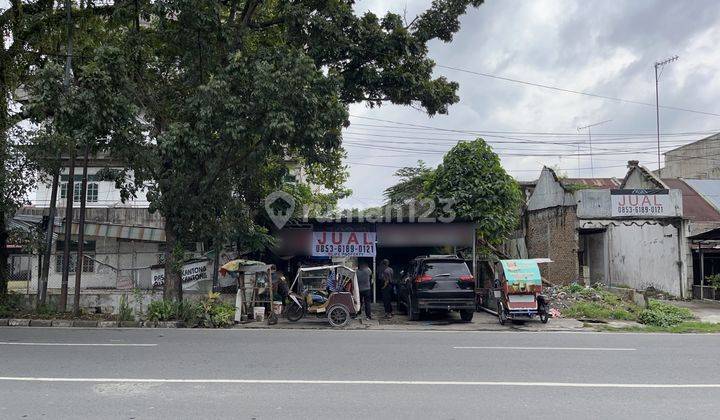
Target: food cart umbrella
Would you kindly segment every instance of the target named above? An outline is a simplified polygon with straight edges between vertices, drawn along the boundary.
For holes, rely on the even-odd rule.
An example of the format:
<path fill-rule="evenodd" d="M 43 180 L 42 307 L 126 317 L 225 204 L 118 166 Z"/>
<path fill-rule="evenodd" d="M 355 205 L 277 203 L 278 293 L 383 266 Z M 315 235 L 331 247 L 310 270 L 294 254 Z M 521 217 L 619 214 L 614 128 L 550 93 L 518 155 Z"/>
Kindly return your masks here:
<path fill-rule="evenodd" d="M 240 272 L 248 272 L 263 271 L 267 269 L 267 264 L 263 262 L 253 260 L 239 259 L 235 259 L 224 264 L 219 270 L 220 274 L 223 276 L 227 275 L 228 273 L 232 274 L 236 274 Z"/>

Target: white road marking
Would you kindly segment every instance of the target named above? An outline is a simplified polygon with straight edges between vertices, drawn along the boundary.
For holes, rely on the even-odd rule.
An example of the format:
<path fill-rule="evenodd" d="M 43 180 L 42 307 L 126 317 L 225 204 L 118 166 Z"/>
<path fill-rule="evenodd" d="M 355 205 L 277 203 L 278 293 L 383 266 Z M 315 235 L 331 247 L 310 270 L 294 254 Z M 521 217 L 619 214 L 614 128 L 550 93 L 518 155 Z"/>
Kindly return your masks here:
<path fill-rule="evenodd" d="M 645 388 L 649 389 L 662 388 L 720 388 L 720 383 L 708 384 L 653 384 L 631 383 L 589 383 L 555 382 L 488 381 L 414 381 L 392 380 L 306 380 L 284 379 L 271 380 L 261 379 L 181 379 L 147 378 L 78 378 L 56 377 L 0 377 L 0 381 L 49 382 L 74 382 L 97 383 L 154 383 L 225 384 L 280 384 L 321 385 L 325 384 L 334 385 L 408 385 L 431 386 L 495 386 L 518 387 L 557 387 L 580 388 Z"/>
<path fill-rule="evenodd" d="M 588 347 L 531 347 L 509 346 L 456 346 L 452 349 L 479 349 L 502 350 L 545 350 L 578 351 L 635 351 L 638 349 L 632 348 L 610 348 Z"/>
<path fill-rule="evenodd" d="M 101 347 L 152 347 L 157 346 L 157 344 L 133 343 L 70 343 L 48 342 L 0 342 L 0 345 L 30 346 L 78 346 L 82 347 L 87 346 L 94 347 L 92 346 Z"/>

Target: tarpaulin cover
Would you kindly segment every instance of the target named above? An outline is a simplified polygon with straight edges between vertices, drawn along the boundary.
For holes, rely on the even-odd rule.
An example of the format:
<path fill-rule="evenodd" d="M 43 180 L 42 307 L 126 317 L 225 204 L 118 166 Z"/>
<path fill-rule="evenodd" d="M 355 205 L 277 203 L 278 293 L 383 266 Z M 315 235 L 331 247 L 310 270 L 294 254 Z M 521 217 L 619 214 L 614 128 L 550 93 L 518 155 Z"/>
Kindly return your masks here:
<path fill-rule="evenodd" d="M 508 285 L 525 283 L 527 285 L 543 285 L 537 260 L 531 259 L 518 259 L 514 260 L 501 260 L 501 262 Z"/>
<path fill-rule="evenodd" d="M 246 272 L 254 272 L 263 271 L 267 270 L 267 264 L 259 261 L 241 259 L 237 259 L 228 262 L 222 266 L 219 271 L 223 276 L 228 273 L 236 273 L 241 271 Z"/>

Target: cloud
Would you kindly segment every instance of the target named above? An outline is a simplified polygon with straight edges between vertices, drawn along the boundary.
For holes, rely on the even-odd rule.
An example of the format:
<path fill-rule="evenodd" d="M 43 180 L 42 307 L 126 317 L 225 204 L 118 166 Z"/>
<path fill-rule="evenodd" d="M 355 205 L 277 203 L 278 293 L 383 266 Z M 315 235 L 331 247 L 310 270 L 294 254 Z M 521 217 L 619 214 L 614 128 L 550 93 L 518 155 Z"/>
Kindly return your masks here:
<path fill-rule="evenodd" d="M 677 54 L 681 58 L 665 68 L 660 81 L 660 104 L 720 113 L 716 100 L 720 93 L 720 13 L 715 0 L 700 0 L 675 2 L 643 0 L 620 2 L 575 0 L 555 1 L 534 1 L 508 0 L 489 2 L 463 16 L 462 28 L 451 44 L 432 42 L 430 48 L 431 56 L 439 64 L 577 90 L 651 103 L 655 101 L 653 62 Z M 459 82 L 461 102 L 450 108 L 449 115 L 430 118 L 420 111 L 406 107 L 392 106 L 370 109 L 359 103 L 350 107 L 353 115 L 442 128 L 483 131 L 544 132 L 574 134 L 558 137 L 523 134 L 511 135 L 529 142 L 513 145 L 498 137 L 485 137 L 500 154 L 504 167 L 517 179 L 535 179 L 542 165 L 559 165 L 571 176 L 588 176 L 590 162 L 585 131 L 578 133 L 577 127 L 605 120 L 613 120 L 593 129 L 593 162 L 596 176 L 624 176 L 626 160 L 637 158 L 652 168 L 656 167 L 655 108 L 566 93 L 492 79 L 437 67 L 435 73 Z M 348 161 L 390 166 L 412 165 L 419 157 L 434 166 L 441 161 L 443 151 L 449 150 L 456 140 L 473 136 L 417 129 L 358 126 L 359 124 L 392 125 L 353 117 L 345 142 L 355 143 L 362 133 L 362 142 L 381 147 L 434 150 L 438 153 L 416 153 L 369 149 L 348 144 Z M 351 165 L 348 185 L 355 194 L 341 204 L 347 207 L 362 206 L 362 202 L 379 204 L 384 189 L 396 182 L 393 168 Z M 661 109 L 661 131 L 671 133 L 720 130 L 720 117 Z M 413 16 L 429 6 L 431 1 L 419 0 L 396 2 L 366 0 L 357 2 L 357 10 L 383 14 L 388 9 Z M 663 150 L 701 138 L 701 134 L 663 136 Z M 426 137 L 425 144 L 401 144 L 413 140 L 400 137 Z M 584 155 L 577 159 L 578 145 Z M 554 156 L 529 156 L 533 154 L 550 154 Z M 566 143 L 553 146 L 547 142 Z"/>

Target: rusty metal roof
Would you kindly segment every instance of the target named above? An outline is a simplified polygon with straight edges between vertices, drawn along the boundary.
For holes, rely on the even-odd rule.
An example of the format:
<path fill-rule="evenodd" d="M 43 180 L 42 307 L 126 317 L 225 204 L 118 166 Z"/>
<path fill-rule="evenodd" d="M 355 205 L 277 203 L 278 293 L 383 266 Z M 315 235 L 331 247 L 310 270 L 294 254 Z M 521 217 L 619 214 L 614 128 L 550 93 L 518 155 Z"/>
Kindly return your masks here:
<path fill-rule="evenodd" d="M 720 222 L 720 212 L 709 202 L 687 183 L 684 180 L 675 178 L 673 179 L 661 179 L 669 188 L 682 190 L 683 204 L 683 211 L 684 217 L 692 221 L 703 221 Z"/>
<path fill-rule="evenodd" d="M 559 180 L 566 185 L 585 185 L 591 188 L 606 189 L 614 189 L 619 187 L 621 183 L 621 180 L 614 178 L 564 178 Z"/>

